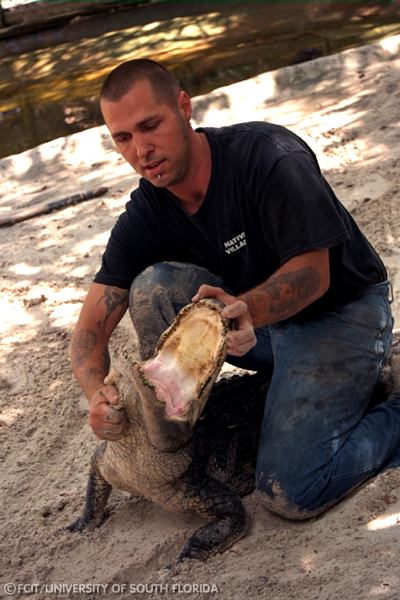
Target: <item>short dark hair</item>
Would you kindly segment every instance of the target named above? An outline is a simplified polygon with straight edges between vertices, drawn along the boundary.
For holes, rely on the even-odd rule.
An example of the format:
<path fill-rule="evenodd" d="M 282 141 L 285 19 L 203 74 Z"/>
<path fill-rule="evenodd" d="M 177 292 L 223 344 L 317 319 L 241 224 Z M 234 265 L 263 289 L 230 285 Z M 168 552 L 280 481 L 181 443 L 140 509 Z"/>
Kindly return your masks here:
<path fill-rule="evenodd" d="M 182 88 L 177 79 L 162 65 L 150 59 L 134 59 L 122 63 L 110 72 L 103 83 L 100 93 L 100 100 L 104 99 L 113 102 L 119 101 L 131 88 L 136 83 L 141 80 L 148 80 L 158 98 L 162 99 L 171 105 L 176 104 L 177 94 Z"/>

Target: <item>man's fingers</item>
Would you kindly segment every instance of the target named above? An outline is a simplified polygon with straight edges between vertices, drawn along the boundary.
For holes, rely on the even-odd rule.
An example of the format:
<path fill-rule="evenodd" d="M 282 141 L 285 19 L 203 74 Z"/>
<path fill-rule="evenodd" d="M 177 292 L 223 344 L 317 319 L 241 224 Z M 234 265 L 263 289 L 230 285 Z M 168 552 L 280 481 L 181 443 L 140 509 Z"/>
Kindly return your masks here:
<path fill-rule="evenodd" d="M 242 356 L 245 354 L 255 346 L 257 342 L 257 339 L 255 335 L 254 330 L 249 330 L 245 331 L 232 331 L 228 333 L 227 340 L 227 347 L 228 353 L 234 356 Z"/>
<path fill-rule="evenodd" d="M 105 402 L 100 402 L 91 409 L 94 418 L 96 418 L 99 423 L 110 424 L 116 424 L 123 423 L 126 419 L 124 411 L 115 409 L 109 404 Z"/>
<path fill-rule="evenodd" d="M 113 408 L 110 406 L 105 416 L 105 420 L 109 423 L 118 423 L 124 420 L 124 414 L 121 410 L 117 410 Z"/>
<path fill-rule="evenodd" d="M 230 319 L 234 319 L 242 316 L 246 314 L 247 310 L 247 305 L 242 301 L 238 301 L 224 307 L 221 313 L 223 317 L 229 318 Z"/>
<path fill-rule="evenodd" d="M 227 345 L 228 353 L 234 356 L 242 356 L 247 353 L 250 349 L 256 345 L 257 341 L 252 324 L 246 303 L 227 293 L 222 288 L 211 286 L 204 284 L 199 289 L 197 293 L 193 296 L 192 301 L 195 302 L 203 298 L 208 297 L 216 298 L 225 305 L 221 312 L 222 316 L 233 321 L 234 330 L 228 333 Z"/>
<path fill-rule="evenodd" d="M 126 416 L 123 410 L 119 410 L 113 407 L 119 400 L 118 392 L 113 385 L 105 385 L 95 392 L 90 401 L 89 410 L 89 424 L 93 431 L 99 439 L 117 440 L 123 437 L 126 424 Z"/>
<path fill-rule="evenodd" d="M 230 347 L 228 346 L 227 350 L 229 355 L 239 357 L 243 356 L 249 352 L 252 348 L 254 344 L 247 344 L 239 347 L 237 346 Z"/>
<path fill-rule="evenodd" d="M 201 285 L 197 292 L 192 298 L 191 301 L 196 302 L 205 297 L 210 297 L 211 293 L 213 295 L 211 297 L 215 297 L 215 295 L 217 288 L 213 288 L 212 286 L 206 285 Z"/>
<path fill-rule="evenodd" d="M 233 297 L 228 294 L 221 288 L 204 284 L 200 286 L 200 287 L 197 293 L 190 299 L 194 302 L 200 301 L 198 300 L 209 297 L 210 298 L 216 298 L 225 304 Z"/>
<path fill-rule="evenodd" d="M 116 440 L 123 437 L 126 425 L 126 417 L 122 411 L 116 411 L 110 408 L 108 413 L 104 415 L 95 414 L 89 415 L 89 425 L 97 436 L 102 439 Z"/>
<path fill-rule="evenodd" d="M 112 385 L 105 385 L 99 390 L 99 394 L 101 397 L 103 402 L 106 402 L 113 405 L 118 404 L 119 400 L 119 397 L 117 389 Z"/>

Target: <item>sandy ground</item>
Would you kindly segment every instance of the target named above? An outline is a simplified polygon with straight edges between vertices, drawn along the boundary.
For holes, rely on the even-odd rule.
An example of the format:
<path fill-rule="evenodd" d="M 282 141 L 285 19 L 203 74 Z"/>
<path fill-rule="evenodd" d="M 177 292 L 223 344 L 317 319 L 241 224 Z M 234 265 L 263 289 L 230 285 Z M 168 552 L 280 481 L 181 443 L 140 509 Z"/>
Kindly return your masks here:
<path fill-rule="evenodd" d="M 70 335 L 84 296 L 98 265 L 110 228 L 138 179 L 113 151 L 103 127 L 55 141 L 0 162 L 1 189 L 0 216 L 45 199 L 56 199 L 106 184 L 110 190 L 106 196 L 1 230 L 1 275 L 0 420 L 2 479 L 0 525 L 1 581 L 21 583 L 108 583 L 108 598 L 156 597 L 168 594 L 188 598 L 267 598 L 271 600 L 353 599 L 392 600 L 400 598 L 399 526 L 400 516 L 400 471 L 385 472 L 321 517 L 307 522 L 290 522 L 264 511 L 254 495 L 244 499 L 252 521 L 248 535 L 230 550 L 203 563 L 190 564 L 167 576 L 162 569 L 201 520 L 191 515 L 171 514 L 144 500 L 135 500 L 114 491 L 111 500 L 112 515 L 101 529 L 79 536 L 59 530 L 78 514 L 82 506 L 90 455 L 97 442 L 86 424 L 86 401 L 71 374 L 67 353 Z M 372 45 L 274 72 L 219 90 L 195 100 L 195 122 L 214 125 L 260 118 L 285 125 L 306 138 L 317 153 L 326 177 L 379 251 L 390 272 L 395 289 L 400 290 L 400 220 L 399 181 L 400 133 L 400 36 Z M 132 335 L 129 322 L 124 320 L 111 341 L 115 352 Z M 153 584 L 153 594 L 123 592 L 123 585 Z M 35 598 L 56 598 L 49 588 L 36 594 Z M 81 597 L 98 599 L 106 595 L 88 592 Z M 392 305 L 398 319 L 400 306 L 398 297 Z M 204 584 L 200 593 L 188 584 Z M 69 597 L 80 597 L 76 590 Z"/>

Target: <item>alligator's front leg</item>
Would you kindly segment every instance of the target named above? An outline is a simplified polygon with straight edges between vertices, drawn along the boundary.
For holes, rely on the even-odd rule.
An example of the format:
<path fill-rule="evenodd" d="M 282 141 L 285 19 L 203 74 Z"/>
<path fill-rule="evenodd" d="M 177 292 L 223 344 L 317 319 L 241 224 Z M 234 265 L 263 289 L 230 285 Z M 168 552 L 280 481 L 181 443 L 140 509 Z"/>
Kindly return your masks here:
<path fill-rule="evenodd" d="M 87 487 L 86 497 L 83 515 L 64 528 L 73 532 L 78 531 L 80 532 L 90 525 L 99 527 L 102 523 L 105 515 L 105 509 L 112 487 L 103 477 L 100 473 L 98 466 L 99 461 L 103 455 L 106 447 L 106 442 L 102 442 L 96 449 L 91 461 L 91 465 Z"/>
<path fill-rule="evenodd" d="M 214 519 L 197 530 L 184 545 L 177 558 L 178 562 L 187 559 L 199 559 L 203 560 L 216 553 L 223 552 L 246 533 L 248 520 L 243 504 L 238 494 L 222 482 L 206 476 L 194 485 L 193 478 L 189 476 L 189 493 L 193 511 L 194 510 L 203 516 Z"/>

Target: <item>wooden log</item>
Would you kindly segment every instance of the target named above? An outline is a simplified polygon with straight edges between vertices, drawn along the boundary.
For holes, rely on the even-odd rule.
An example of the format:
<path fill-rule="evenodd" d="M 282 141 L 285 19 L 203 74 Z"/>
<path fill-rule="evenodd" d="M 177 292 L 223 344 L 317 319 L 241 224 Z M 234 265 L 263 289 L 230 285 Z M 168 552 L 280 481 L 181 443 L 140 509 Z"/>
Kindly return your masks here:
<path fill-rule="evenodd" d="M 36 25 L 44 25 L 47 23 L 58 20 L 62 21 L 69 20 L 77 16 L 103 14 L 129 6 L 134 7 L 148 0 L 126 0 L 122 2 L 118 0 L 88 1 L 79 1 L 54 3 L 42 1 L 29 3 L 17 6 L 7 9 L 3 9 L 3 19 L 8 27 L 14 26 L 29 25 L 33 27 Z"/>
<path fill-rule="evenodd" d="M 61 199 L 53 201 L 45 201 L 28 208 L 18 210 L 8 217 L 0 218 L 0 227 L 10 226 L 22 221 L 30 219 L 37 216 L 45 214 L 71 206 L 100 196 L 104 194 L 108 191 L 108 187 L 100 187 L 100 188 L 77 194 Z"/>

